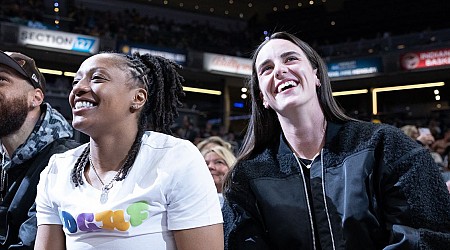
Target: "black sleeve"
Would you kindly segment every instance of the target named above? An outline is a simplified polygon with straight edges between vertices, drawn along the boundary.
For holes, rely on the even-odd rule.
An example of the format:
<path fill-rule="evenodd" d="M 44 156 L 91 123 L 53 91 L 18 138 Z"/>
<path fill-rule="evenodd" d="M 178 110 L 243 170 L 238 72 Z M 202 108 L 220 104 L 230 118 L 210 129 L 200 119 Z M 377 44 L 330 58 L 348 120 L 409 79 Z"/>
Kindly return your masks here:
<path fill-rule="evenodd" d="M 382 184 L 382 196 L 383 212 L 388 225 L 391 231 L 391 242 L 387 249 L 450 249 L 450 195 L 436 165 L 429 152 L 424 148 L 419 146 L 409 150 L 401 155 L 397 155 L 395 160 L 384 158 L 385 170 L 384 174 L 385 178 Z M 391 144 L 398 149 L 388 147 L 384 150 L 398 150 L 399 148 L 408 148 L 407 144 L 401 146 L 401 140 L 397 140 L 397 144 Z"/>
<path fill-rule="evenodd" d="M 269 245 L 266 239 L 266 233 L 263 226 L 262 219 L 257 207 L 256 200 L 247 183 L 241 186 L 237 181 L 234 180 L 237 172 L 233 171 L 232 184 L 225 194 L 225 198 L 224 205 L 222 209 L 224 220 L 225 249 L 236 250 L 261 250 L 270 249 Z"/>

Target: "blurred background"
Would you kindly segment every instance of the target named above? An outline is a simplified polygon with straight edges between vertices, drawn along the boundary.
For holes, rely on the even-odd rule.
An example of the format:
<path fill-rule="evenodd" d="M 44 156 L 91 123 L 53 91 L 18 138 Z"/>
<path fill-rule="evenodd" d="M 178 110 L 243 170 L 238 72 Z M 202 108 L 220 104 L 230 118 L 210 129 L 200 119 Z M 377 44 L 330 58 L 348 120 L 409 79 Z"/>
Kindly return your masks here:
<path fill-rule="evenodd" d="M 177 62 L 183 66 L 181 73 L 186 81 L 184 85 L 186 94 L 179 118 L 173 128 L 176 135 L 190 140 L 195 143 L 211 135 L 217 135 L 238 145 L 247 125 L 249 110 L 246 82 L 251 71 L 251 54 L 258 44 L 275 31 L 287 31 L 295 34 L 318 51 L 327 63 L 334 93 L 338 102 L 350 116 L 363 120 L 387 123 L 399 127 L 410 124 L 420 127 L 429 127 L 436 139 L 441 138 L 444 132 L 450 125 L 449 94 L 450 76 L 450 6 L 442 0 L 212 0 L 138 0 L 132 1 L 68 0 L 12 1 L 2 0 L 0 12 L 0 50 L 19 51 L 34 58 L 48 80 L 46 99 L 70 121 L 72 116 L 67 99 L 74 73 L 83 60 L 100 51 L 140 52 L 161 55 Z M 85 137 L 78 133 L 76 138 L 83 141 Z"/>

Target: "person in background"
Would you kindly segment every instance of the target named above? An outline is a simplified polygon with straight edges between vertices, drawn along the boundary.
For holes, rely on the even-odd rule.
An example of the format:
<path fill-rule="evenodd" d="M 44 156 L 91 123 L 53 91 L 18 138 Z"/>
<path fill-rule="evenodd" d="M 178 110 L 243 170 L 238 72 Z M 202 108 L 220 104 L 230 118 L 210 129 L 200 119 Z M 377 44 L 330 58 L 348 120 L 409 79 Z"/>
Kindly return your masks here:
<path fill-rule="evenodd" d="M 406 125 L 400 128 L 400 129 L 407 135 L 422 145 L 428 148 L 430 148 L 432 144 L 433 144 L 435 140 L 433 135 L 431 133 L 420 133 L 418 128 L 414 125 Z"/>
<path fill-rule="evenodd" d="M 223 206 L 225 241 L 226 249 L 431 249 L 447 249 L 450 244 L 450 196 L 439 172 L 427 149 L 412 140 L 396 127 L 354 120 L 345 115 L 333 98 L 326 65 L 317 53 L 307 44 L 292 34 L 281 32 L 270 35 L 257 49 L 253 55 L 252 72 L 249 89 L 251 94 L 251 115 L 245 138 L 237 162 L 227 176 L 224 188 L 225 202 Z"/>
<path fill-rule="evenodd" d="M 228 147 L 217 145 L 210 148 L 206 148 L 201 151 L 206 163 L 213 178 L 216 187 L 220 203 L 222 207 L 223 204 L 223 197 L 222 193 L 224 178 L 230 169 L 233 165 L 236 159 L 233 153 Z"/>
<path fill-rule="evenodd" d="M 212 148 L 218 145 L 226 148 L 230 151 L 233 152 L 233 150 L 231 144 L 220 137 L 218 136 L 211 136 L 206 138 L 201 141 L 196 145 L 199 151 L 201 152 Z"/>
<path fill-rule="evenodd" d="M 35 204 L 36 190 L 40 173 L 46 166 L 51 156 L 55 153 L 60 153 L 80 145 L 71 139 L 73 135 L 72 128 L 62 115 L 44 101 L 45 86 L 46 82 L 44 77 L 36 66 L 33 59 L 23 54 L 16 52 L 0 52 L 0 167 L 0 249 L 33 249 L 37 230 Z"/>
<path fill-rule="evenodd" d="M 81 65 L 75 76 L 69 100 L 73 115 L 72 126 L 90 137 L 89 142 L 65 153 L 55 155 L 41 175 L 36 202 L 38 227 L 36 249 L 191 249 L 208 250 L 223 249 L 223 220 L 213 180 L 199 151 L 191 142 L 171 136 L 170 126 L 178 115 L 177 108 L 181 106 L 180 98 L 184 96 L 181 83 L 184 79 L 177 73 L 178 65 L 162 57 L 136 53 L 132 55 L 116 53 L 102 53 L 88 58 Z"/>
<path fill-rule="evenodd" d="M 450 128 L 447 128 L 443 134 L 443 137 L 439 139 L 436 140 L 431 147 L 432 149 L 443 157 L 445 157 L 445 154 L 450 146 Z"/>
<path fill-rule="evenodd" d="M 432 146 L 435 141 L 435 139 L 431 132 L 428 128 L 419 128 L 419 129 L 414 125 L 406 125 L 400 128 L 403 132 L 414 140 L 421 145 L 428 149 L 433 159 L 438 166 L 438 167 L 442 169 L 444 167 L 444 163 L 443 158 L 440 154 L 434 151 L 433 152 Z"/>

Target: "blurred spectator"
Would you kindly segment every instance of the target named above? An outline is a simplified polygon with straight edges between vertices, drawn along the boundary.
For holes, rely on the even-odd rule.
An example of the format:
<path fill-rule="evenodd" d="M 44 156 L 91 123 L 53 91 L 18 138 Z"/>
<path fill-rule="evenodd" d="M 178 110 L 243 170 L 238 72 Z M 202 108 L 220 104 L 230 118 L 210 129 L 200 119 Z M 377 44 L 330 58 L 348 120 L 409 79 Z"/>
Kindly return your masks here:
<path fill-rule="evenodd" d="M 199 133 L 198 128 L 194 126 L 194 124 L 191 117 L 187 115 L 186 114 L 183 118 L 183 122 L 182 126 L 177 129 L 177 133 L 176 133 L 178 137 L 194 142 L 197 137 Z"/>
<path fill-rule="evenodd" d="M 220 137 L 218 136 L 211 136 L 203 140 L 197 144 L 197 148 L 198 148 L 200 152 L 211 149 L 212 148 L 216 146 L 222 146 L 233 152 L 233 150 L 231 144 Z"/>
<path fill-rule="evenodd" d="M 429 131 L 427 132 L 420 133 L 418 128 L 414 125 L 406 125 L 400 128 L 403 132 L 414 140 L 426 147 L 430 148 L 430 147 L 434 142 L 434 138 L 430 132 Z"/>
<path fill-rule="evenodd" d="M 437 152 L 439 154 L 444 157 L 444 155 L 447 149 L 450 145 L 450 128 L 447 128 L 444 133 L 443 138 L 437 140 L 433 143 L 431 147 L 432 147 L 433 151 Z"/>
<path fill-rule="evenodd" d="M 226 147 L 217 145 L 211 148 L 205 148 L 201 152 L 210 171 L 217 189 L 219 200 L 222 207 L 223 203 L 223 198 L 222 191 L 224 178 L 230 169 L 233 165 L 235 163 L 236 159 L 233 153 Z"/>
<path fill-rule="evenodd" d="M 430 129 L 426 128 L 419 128 L 419 129 L 414 125 L 406 125 L 400 128 L 400 129 L 407 135 L 417 142 L 430 150 L 430 153 L 432 157 L 438 166 L 441 168 L 444 166 L 444 162 L 442 156 L 438 153 L 433 150 L 431 146 L 432 146 L 435 141 L 434 137 L 431 133 Z"/>

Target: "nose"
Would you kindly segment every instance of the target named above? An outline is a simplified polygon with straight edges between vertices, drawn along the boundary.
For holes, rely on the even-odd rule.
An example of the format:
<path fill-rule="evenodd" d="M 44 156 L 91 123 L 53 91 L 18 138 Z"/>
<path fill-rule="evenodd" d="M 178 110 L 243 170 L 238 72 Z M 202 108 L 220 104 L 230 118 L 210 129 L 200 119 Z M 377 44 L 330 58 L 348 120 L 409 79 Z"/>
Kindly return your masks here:
<path fill-rule="evenodd" d="M 211 170 L 215 170 L 215 164 L 211 162 L 209 163 L 207 163 L 208 169 Z"/>
<path fill-rule="evenodd" d="M 88 83 L 88 81 L 83 81 L 85 80 L 81 79 L 73 85 L 72 90 L 73 95 L 79 96 L 89 91 L 90 87 Z"/>
<path fill-rule="evenodd" d="M 275 68 L 275 77 L 278 79 L 282 79 L 284 76 L 288 71 L 287 66 L 283 64 L 278 64 Z"/>

